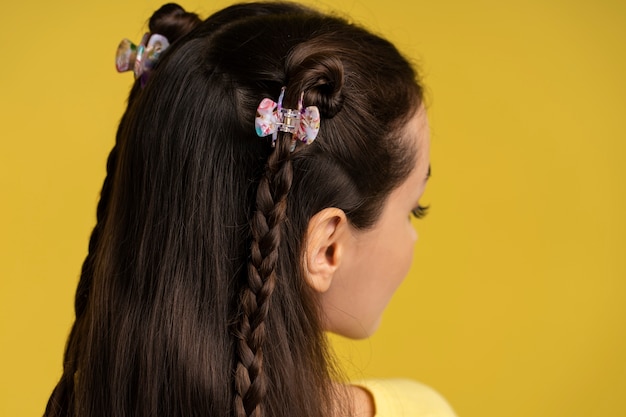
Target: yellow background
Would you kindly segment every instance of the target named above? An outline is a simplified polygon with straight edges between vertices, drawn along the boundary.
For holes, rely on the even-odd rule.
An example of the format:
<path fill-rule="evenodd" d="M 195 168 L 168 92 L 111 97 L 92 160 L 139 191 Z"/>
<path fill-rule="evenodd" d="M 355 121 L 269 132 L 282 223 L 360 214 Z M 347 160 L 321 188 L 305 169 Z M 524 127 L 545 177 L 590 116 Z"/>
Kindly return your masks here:
<path fill-rule="evenodd" d="M 351 377 L 408 376 L 432 385 L 447 397 L 461 417 L 626 416 L 626 3 L 622 1 L 424 1 L 338 0 L 312 4 L 349 15 L 392 40 L 421 66 L 426 86 L 433 134 L 432 181 L 424 202 L 432 205 L 430 216 L 416 224 L 421 234 L 413 270 L 388 309 L 379 333 L 367 341 L 350 343 L 337 339 L 338 353 Z M 48 395 L 60 374 L 63 347 L 72 319 L 73 294 L 95 216 L 95 208 L 108 154 L 133 76 L 116 74 L 112 58 L 122 37 L 139 40 L 150 13 L 161 4 L 157 1 L 24 1 L 4 3 L 0 17 L 0 187 L 0 416 L 36 416 L 42 414 Z M 221 1 L 184 1 L 183 5 L 205 16 L 228 3 Z"/>

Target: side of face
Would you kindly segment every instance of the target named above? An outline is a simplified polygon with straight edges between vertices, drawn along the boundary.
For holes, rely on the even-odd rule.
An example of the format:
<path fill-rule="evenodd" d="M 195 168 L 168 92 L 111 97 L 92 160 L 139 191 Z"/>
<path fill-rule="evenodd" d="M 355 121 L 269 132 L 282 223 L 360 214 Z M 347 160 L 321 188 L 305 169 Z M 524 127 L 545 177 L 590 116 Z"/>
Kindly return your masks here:
<path fill-rule="evenodd" d="M 315 288 L 319 292 L 326 330 L 351 338 L 364 338 L 370 336 L 378 327 L 384 310 L 392 296 L 407 274 L 412 261 L 414 244 L 417 240 L 417 234 L 410 220 L 411 213 L 417 206 L 425 188 L 429 170 L 429 156 L 430 140 L 426 112 L 422 107 L 409 122 L 406 127 L 407 136 L 415 145 L 417 156 L 415 165 L 408 177 L 388 196 L 379 219 L 373 227 L 363 231 L 356 230 L 349 224 L 340 210 L 337 215 L 332 222 L 324 223 L 325 236 L 334 238 L 327 245 L 307 246 L 307 251 L 319 248 L 316 258 L 307 253 L 305 263 L 309 273 L 308 279 L 318 284 Z M 324 277 L 320 278 L 316 268 L 327 263 Z"/>

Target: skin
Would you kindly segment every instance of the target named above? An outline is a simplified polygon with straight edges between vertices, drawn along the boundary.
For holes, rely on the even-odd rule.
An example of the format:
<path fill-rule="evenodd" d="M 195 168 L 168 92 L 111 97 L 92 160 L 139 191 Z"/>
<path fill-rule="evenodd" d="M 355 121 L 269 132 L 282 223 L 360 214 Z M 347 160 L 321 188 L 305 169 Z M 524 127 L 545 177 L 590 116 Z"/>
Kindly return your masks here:
<path fill-rule="evenodd" d="M 381 216 L 373 227 L 364 231 L 357 231 L 340 214 L 334 225 L 337 241 L 331 252 L 335 257 L 335 267 L 326 285 L 320 292 L 321 304 L 326 317 L 326 330 L 351 338 L 359 339 L 371 336 L 379 326 L 382 314 L 392 296 L 405 277 L 412 262 L 414 246 L 418 238 L 417 233 L 410 221 L 411 213 L 417 206 L 427 183 L 430 161 L 429 157 L 430 141 L 426 112 L 422 106 L 406 125 L 406 136 L 412 143 L 417 152 L 415 167 L 404 182 L 391 192 L 385 203 Z"/>
<path fill-rule="evenodd" d="M 320 293 L 323 311 L 326 315 L 326 330 L 353 338 L 362 338 L 371 335 L 379 326 L 382 314 L 391 297 L 406 275 L 412 261 L 413 249 L 418 237 L 410 219 L 410 213 L 418 206 L 429 176 L 430 158 L 430 135 L 426 113 L 423 106 L 406 125 L 406 135 L 412 142 L 417 153 L 416 164 L 407 179 L 388 196 L 380 218 L 372 229 L 358 231 L 351 227 L 340 209 L 327 209 L 319 213 L 311 220 L 308 237 L 307 255 L 304 260 L 309 271 L 309 284 Z M 374 417 L 376 410 L 373 396 L 362 387 L 338 384 L 336 388 L 341 398 L 348 398 L 354 415 L 360 417 Z"/>

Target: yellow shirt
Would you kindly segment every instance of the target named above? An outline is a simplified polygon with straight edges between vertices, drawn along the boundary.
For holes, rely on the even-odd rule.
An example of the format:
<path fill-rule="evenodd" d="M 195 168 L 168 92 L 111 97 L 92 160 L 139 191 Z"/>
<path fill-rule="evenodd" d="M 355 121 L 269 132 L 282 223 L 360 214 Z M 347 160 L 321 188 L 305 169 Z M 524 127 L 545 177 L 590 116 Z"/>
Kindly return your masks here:
<path fill-rule="evenodd" d="M 374 400 L 375 408 L 375 417 L 456 417 L 456 415 L 450 406 L 442 396 L 430 387 L 414 381 L 406 379 L 390 379 L 382 380 L 362 380 L 353 383 L 363 388 L 371 394 Z"/>

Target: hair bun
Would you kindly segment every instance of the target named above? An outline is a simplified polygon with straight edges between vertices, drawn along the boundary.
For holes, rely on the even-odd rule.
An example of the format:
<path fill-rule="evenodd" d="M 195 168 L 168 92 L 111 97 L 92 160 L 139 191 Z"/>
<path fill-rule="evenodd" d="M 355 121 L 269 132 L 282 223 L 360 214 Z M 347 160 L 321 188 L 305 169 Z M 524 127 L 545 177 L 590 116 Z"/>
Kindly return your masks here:
<path fill-rule="evenodd" d="M 202 21 L 197 14 L 193 13 L 187 12 L 179 5 L 175 3 L 169 3 L 160 7 L 151 17 L 149 21 L 149 29 L 151 33 L 157 33 L 166 37 L 170 43 L 172 43 L 189 32 Z"/>
<path fill-rule="evenodd" d="M 344 67 L 342 61 L 336 57 L 321 51 L 301 58 L 298 48 L 288 57 L 286 65 L 289 84 L 288 91 L 290 90 L 297 94 L 304 91 L 304 105 L 317 105 L 323 118 L 332 118 L 342 109 L 344 99 L 342 91 L 344 80 Z M 300 48 L 309 50 L 311 48 Z"/>

